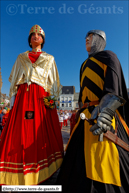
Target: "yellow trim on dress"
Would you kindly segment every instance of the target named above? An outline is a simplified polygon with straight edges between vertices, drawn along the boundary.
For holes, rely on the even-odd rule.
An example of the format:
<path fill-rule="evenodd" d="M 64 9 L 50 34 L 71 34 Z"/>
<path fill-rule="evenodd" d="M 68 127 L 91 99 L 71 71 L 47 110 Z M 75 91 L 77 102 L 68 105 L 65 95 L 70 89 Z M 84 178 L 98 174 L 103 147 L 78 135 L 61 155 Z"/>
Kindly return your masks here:
<path fill-rule="evenodd" d="M 57 160 L 50 165 L 50 166 L 43 169 L 36 173 L 28 173 L 25 175 L 22 174 L 24 173 L 18 173 L 4 172 L 0 172 L 0 184 L 13 185 L 36 185 L 40 183 L 50 177 L 54 172 L 58 170 L 61 165 L 61 164 L 63 160 L 62 158 L 61 158 Z"/>

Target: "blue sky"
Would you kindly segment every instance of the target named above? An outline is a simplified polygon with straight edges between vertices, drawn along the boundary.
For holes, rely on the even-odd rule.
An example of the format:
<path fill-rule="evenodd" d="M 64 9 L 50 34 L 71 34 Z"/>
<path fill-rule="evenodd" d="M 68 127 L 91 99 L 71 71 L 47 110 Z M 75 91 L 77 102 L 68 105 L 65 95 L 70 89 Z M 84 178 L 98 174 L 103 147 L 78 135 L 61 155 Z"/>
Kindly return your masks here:
<path fill-rule="evenodd" d="M 80 67 L 82 63 L 88 56 L 85 47 L 85 36 L 87 32 L 92 29 L 100 29 L 106 32 L 107 40 L 106 50 L 111 50 L 116 53 L 121 63 L 125 78 L 128 89 L 129 87 L 129 59 L 128 55 L 129 51 L 129 44 L 128 38 L 129 34 L 128 27 L 129 29 L 128 12 L 128 1 L 11 1 L 1 1 L 1 46 L 0 55 L 2 79 L 3 83 L 2 88 L 2 93 L 9 94 L 9 90 L 10 84 L 8 80 L 12 67 L 18 55 L 19 54 L 26 51 L 30 49 L 28 45 L 28 38 L 29 32 L 32 26 L 36 24 L 40 25 L 45 32 L 46 37 L 44 46 L 43 51 L 44 51 L 54 56 L 57 66 L 59 73 L 61 84 L 64 86 L 75 86 L 76 92 L 79 92 L 79 73 Z"/>

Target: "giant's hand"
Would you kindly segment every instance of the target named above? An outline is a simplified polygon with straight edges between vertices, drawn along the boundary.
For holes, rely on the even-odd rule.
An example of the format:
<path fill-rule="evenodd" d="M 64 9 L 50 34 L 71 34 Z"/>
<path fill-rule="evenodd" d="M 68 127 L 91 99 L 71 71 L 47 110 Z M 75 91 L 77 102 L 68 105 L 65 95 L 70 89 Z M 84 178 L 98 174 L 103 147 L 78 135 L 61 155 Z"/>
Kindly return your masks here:
<path fill-rule="evenodd" d="M 100 103 L 93 111 L 91 115 L 91 118 L 89 119 L 93 120 L 97 119 L 97 123 L 90 128 L 90 131 L 95 135 L 99 135 L 111 129 L 111 125 L 113 117 L 115 114 L 115 110 L 119 107 L 123 105 L 126 101 L 122 98 L 111 93 L 106 94 L 101 100 Z"/>
<path fill-rule="evenodd" d="M 90 128 L 90 130 L 93 134 L 94 135 L 99 135 L 104 132 L 104 133 L 108 130 L 110 130 L 113 117 L 114 113 L 115 112 L 111 112 L 111 110 L 107 108 L 104 108 L 98 116 L 97 121 L 97 123 Z"/>

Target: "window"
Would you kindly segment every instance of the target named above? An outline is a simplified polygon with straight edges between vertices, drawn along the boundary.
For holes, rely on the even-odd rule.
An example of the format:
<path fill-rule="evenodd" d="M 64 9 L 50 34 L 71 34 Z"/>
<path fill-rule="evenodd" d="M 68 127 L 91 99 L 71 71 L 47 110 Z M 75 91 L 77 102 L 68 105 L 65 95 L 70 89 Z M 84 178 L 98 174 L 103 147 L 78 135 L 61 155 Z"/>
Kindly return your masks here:
<path fill-rule="evenodd" d="M 65 97 L 65 101 L 68 101 L 68 97 Z"/>
<path fill-rule="evenodd" d="M 64 107 L 64 103 L 62 103 L 62 107 Z"/>
<path fill-rule="evenodd" d="M 66 107 L 68 107 L 68 103 L 66 103 Z"/>
<path fill-rule="evenodd" d="M 72 105 L 73 104 L 69 103 L 69 107 L 72 107 Z"/>
<path fill-rule="evenodd" d="M 76 103 L 76 108 L 78 108 L 78 103 Z"/>
<path fill-rule="evenodd" d="M 69 97 L 69 101 L 72 101 L 72 97 Z"/>
<path fill-rule="evenodd" d="M 64 97 L 61 97 L 61 102 L 64 101 Z"/>

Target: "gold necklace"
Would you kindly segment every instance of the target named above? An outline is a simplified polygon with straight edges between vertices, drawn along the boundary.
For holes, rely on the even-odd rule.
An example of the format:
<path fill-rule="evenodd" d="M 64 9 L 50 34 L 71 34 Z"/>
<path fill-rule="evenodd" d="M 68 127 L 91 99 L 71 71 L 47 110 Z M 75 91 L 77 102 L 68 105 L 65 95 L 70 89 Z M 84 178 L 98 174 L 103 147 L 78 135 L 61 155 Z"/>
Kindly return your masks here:
<path fill-rule="evenodd" d="M 32 51 L 33 52 L 38 53 L 36 52 L 41 52 L 43 51 L 39 48 L 33 48 Z"/>

